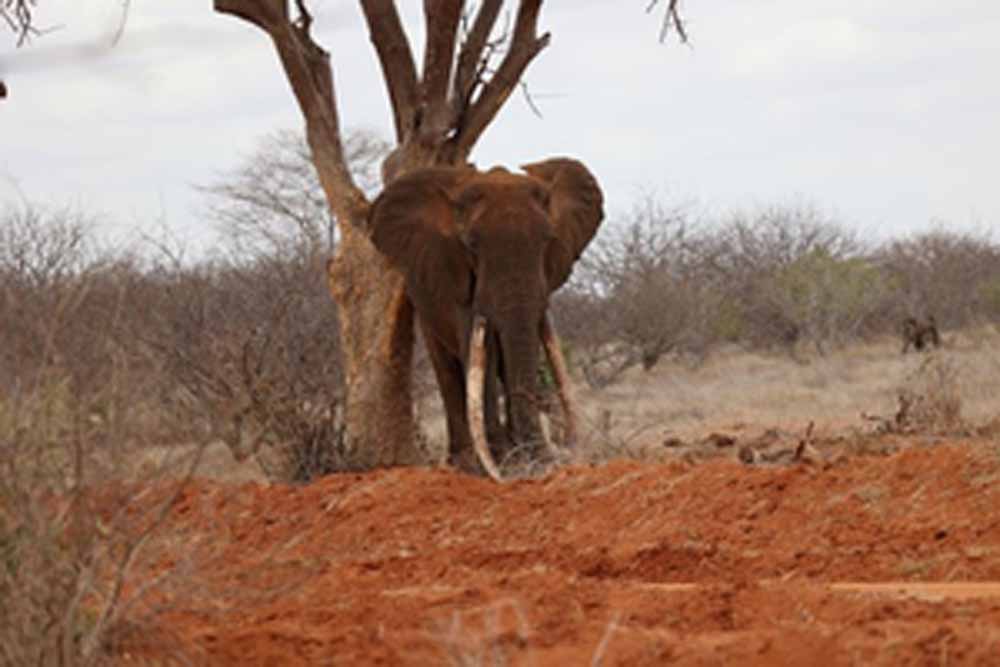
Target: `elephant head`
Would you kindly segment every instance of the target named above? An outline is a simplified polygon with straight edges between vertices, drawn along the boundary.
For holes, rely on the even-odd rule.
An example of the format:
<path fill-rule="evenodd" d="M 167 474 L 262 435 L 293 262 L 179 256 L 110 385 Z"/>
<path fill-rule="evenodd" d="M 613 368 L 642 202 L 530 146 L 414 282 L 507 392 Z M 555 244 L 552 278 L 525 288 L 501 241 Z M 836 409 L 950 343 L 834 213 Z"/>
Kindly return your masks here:
<path fill-rule="evenodd" d="M 511 443 L 535 446 L 543 442 L 538 409 L 538 371 L 542 344 L 549 355 L 565 407 L 570 412 L 567 375 L 547 314 L 549 295 L 567 281 L 574 263 L 594 235 L 603 217 L 603 195 L 594 177 L 581 163 L 565 157 L 522 166 L 523 175 L 498 167 L 482 173 L 472 168 L 427 168 L 407 174 L 388 186 L 372 205 L 369 220 L 373 244 L 404 274 L 409 298 L 415 307 L 438 379 L 448 417 L 450 449 L 453 456 L 471 443 L 488 473 L 496 475 L 485 441 L 482 425 L 498 427 Z M 506 398 L 506 423 L 500 426 L 495 403 L 501 382 Z"/>

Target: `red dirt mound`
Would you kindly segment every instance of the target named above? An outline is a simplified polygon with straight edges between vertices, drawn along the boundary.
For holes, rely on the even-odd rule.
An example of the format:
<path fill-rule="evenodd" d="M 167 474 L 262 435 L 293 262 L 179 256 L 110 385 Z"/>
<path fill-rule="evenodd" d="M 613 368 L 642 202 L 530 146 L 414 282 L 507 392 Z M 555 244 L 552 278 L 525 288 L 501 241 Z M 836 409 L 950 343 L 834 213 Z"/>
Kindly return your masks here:
<path fill-rule="evenodd" d="M 191 663 L 217 665 L 662 665 L 795 665 L 1000 664 L 1000 597 L 996 583 L 1000 580 L 1000 444 L 966 441 L 905 449 L 889 456 L 847 456 L 826 464 L 748 467 L 729 460 L 658 465 L 629 462 L 562 469 L 543 479 L 498 485 L 445 470 L 405 469 L 330 477 L 306 487 L 196 482 L 184 493 L 169 518 L 170 551 L 156 566 L 175 586 L 157 595 L 157 623 L 123 644 L 123 658 L 182 655 Z M 143 586 L 158 572 L 146 571 L 130 586 Z"/>

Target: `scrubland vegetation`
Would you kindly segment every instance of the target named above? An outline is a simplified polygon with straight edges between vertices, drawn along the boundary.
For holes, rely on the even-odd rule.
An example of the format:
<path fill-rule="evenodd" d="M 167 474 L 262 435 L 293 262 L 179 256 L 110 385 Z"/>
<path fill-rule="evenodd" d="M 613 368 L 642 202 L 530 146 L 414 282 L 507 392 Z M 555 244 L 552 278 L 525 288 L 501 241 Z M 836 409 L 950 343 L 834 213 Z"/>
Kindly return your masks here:
<path fill-rule="evenodd" d="M 253 461 L 271 481 L 300 482 L 355 467 L 340 438 L 341 369 L 336 306 L 327 293 L 323 265 L 335 238 L 315 183 L 305 153 L 296 138 L 279 134 L 263 146 L 275 161 L 238 171 L 206 190 L 208 213 L 223 239 L 213 257 L 185 260 L 182 244 L 149 240 L 126 248 L 104 246 L 87 214 L 23 202 L 0 210 L 0 598 L 0 662 L 7 664 L 92 664 L 144 614 L 156 613 L 145 591 L 122 586 L 130 569 L 150 554 L 150 535 L 210 443 L 225 442 L 236 461 Z M 555 296 L 553 306 L 571 365 L 582 386 L 589 425 L 588 458 L 646 454 L 668 437 L 687 438 L 753 421 L 798 428 L 811 421 L 831 430 L 865 411 L 881 410 L 883 423 L 941 431 L 995 418 L 997 326 L 1000 322 L 1000 245 L 988 236 L 950 231 L 944 226 L 876 245 L 811 207 L 782 205 L 707 219 L 692 207 L 671 207 L 649 197 L 627 213 L 612 214 L 568 287 Z M 941 353 L 902 355 L 901 322 L 910 316 L 934 316 L 945 340 Z M 383 146 L 364 137 L 355 144 L 362 169 L 370 173 Z M 435 396 L 429 365 L 418 352 L 418 395 Z M 429 415 L 428 461 L 435 461 L 434 399 L 423 399 L 417 407 Z"/>

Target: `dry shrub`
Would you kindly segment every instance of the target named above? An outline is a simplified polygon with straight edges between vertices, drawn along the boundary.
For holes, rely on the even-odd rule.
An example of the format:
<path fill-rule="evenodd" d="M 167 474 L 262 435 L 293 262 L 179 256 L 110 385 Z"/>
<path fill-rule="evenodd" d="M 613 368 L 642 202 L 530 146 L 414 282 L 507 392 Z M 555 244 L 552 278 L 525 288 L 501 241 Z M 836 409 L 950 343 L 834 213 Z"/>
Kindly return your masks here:
<path fill-rule="evenodd" d="M 141 484 L 116 481 L 119 456 L 131 454 L 120 441 L 115 448 L 108 443 L 105 425 L 94 417 L 94 405 L 72 391 L 68 375 L 46 368 L 25 389 L 0 395 L 0 600 L 0 665 L 103 665 L 115 651 L 122 626 L 137 628 L 155 625 L 156 612 L 147 602 L 156 584 L 142 588 L 129 583 L 147 557 L 146 546 L 161 527 L 169 509 L 183 489 L 198 457 L 188 456 L 185 466 L 172 459 L 168 468 L 156 470 Z M 173 475 L 155 501 L 148 498 L 144 489 L 168 471 Z"/>
<path fill-rule="evenodd" d="M 573 350 L 576 362 L 588 384 L 595 389 L 618 382 L 631 367 L 640 366 L 649 372 L 664 358 L 675 353 L 701 358 L 713 338 L 714 321 L 721 306 L 721 295 L 709 270 L 713 250 L 703 233 L 694 233 L 698 222 L 685 205 L 670 209 L 647 197 L 641 201 L 625 219 L 607 224 L 581 261 L 571 285 L 554 299 L 554 310 Z"/>
<path fill-rule="evenodd" d="M 48 209 L 26 206 L 0 211 L 0 398 L 0 600 L 0 665 L 91 665 L 106 662 L 125 620 L 139 628 L 150 618 L 144 591 L 126 585 L 145 557 L 145 548 L 197 461 L 197 449 L 181 463 L 175 456 L 137 476 L 132 463 L 157 431 L 150 428 L 150 405 L 158 399 L 158 368 L 126 346 L 114 335 L 134 313 L 147 314 L 146 308 L 135 308 L 134 266 L 127 255 L 98 249 L 92 238 L 88 219 L 68 209 Z M 167 476 L 165 492 L 155 501 L 143 498 L 143 486 Z M 155 418 L 170 423 L 177 416 L 158 404 Z"/>
<path fill-rule="evenodd" d="M 942 354 L 928 354 L 906 378 L 898 391 L 899 408 L 895 417 L 896 427 L 898 431 L 944 434 L 965 432 L 967 426 L 963 418 L 960 373 L 958 366 L 949 356 Z"/>
<path fill-rule="evenodd" d="M 226 442 L 237 457 L 252 455 L 268 479 L 279 482 L 304 483 L 323 475 L 352 468 L 344 453 L 343 406 L 336 377 L 332 379 L 327 374 L 339 374 L 339 369 L 329 370 L 329 363 L 316 362 L 312 367 L 287 362 L 289 341 L 272 341 L 276 327 L 272 321 L 249 335 L 243 345 L 241 380 L 236 391 L 245 393 L 246 402 L 243 411 L 235 415 L 234 428 L 228 432 Z M 330 346 L 330 339 L 320 331 L 313 331 L 314 339 L 295 348 L 300 355 Z"/>
<path fill-rule="evenodd" d="M 186 423 L 200 425 L 200 431 L 227 444 L 238 461 L 253 458 L 272 481 L 302 482 L 349 467 L 341 454 L 340 398 L 342 389 L 337 312 L 323 284 L 316 254 L 304 247 L 295 252 L 247 261 L 234 259 L 190 266 L 171 262 L 157 267 L 155 275 L 158 286 L 156 311 L 139 324 L 133 338 L 143 341 L 162 367 L 171 398 L 187 415 Z"/>
<path fill-rule="evenodd" d="M 164 273 L 178 286 L 165 322 L 168 333 L 157 340 L 173 374 L 210 413 L 209 419 L 237 458 L 253 457 L 271 481 L 306 482 L 322 475 L 354 467 L 343 446 L 342 404 L 343 383 L 337 309 L 326 288 L 322 266 L 336 244 L 335 226 L 305 140 L 301 132 L 281 131 L 263 137 L 254 153 L 203 191 L 206 217 L 219 230 L 222 259 L 196 267 L 168 265 Z M 345 135 L 346 157 L 356 182 L 369 193 L 378 187 L 378 166 L 390 149 L 382 139 L 368 132 L 353 130 Z"/>

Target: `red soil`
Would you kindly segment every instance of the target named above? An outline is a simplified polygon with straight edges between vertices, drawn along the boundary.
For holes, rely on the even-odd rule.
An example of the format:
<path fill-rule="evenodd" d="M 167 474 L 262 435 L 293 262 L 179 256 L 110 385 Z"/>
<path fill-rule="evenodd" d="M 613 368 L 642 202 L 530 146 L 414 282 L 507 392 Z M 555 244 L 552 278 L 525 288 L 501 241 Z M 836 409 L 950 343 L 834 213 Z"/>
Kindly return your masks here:
<path fill-rule="evenodd" d="M 181 655 L 194 664 L 227 665 L 843 665 L 1000 665 L 1000 590 L 1000 542 L 1000 444 L 972 439 L 928 446 L 912 444 L 889 456 L 850 455 L 825 463 L 757 467 L 728 460 L 666 464 L 627 462 L 561 469 L 544 479 L 498 484 L 444 470 L 406 469 L 329 477 L 306 487 L 197 481 L 183 495 L 169 517 L 170 553 L 156 568 L 173 572 L 155 599 L 165 608 L 122 648 L 122 655 L 143 659 Z M 850 582 L 950 582 L 949 586 L 855 586 Z M 148 580 L 148 570 L 132 586 Z"/>

